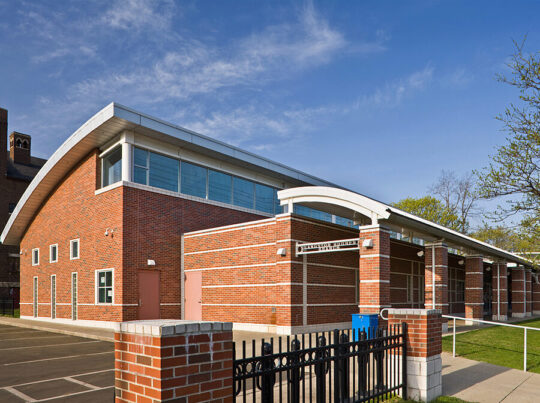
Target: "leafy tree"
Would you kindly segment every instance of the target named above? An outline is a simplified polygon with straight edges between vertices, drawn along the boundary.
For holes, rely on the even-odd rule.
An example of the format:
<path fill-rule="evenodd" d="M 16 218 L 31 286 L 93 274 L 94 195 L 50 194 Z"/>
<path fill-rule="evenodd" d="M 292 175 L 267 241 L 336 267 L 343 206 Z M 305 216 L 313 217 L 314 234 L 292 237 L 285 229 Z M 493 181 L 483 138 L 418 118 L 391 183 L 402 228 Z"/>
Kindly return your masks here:
<path fill-rule="evenodd" d="M 490 199 L 506 196 L 505 203 L 498 208 L 497 218 L 504 219 L 515 214 L 525 218 L 523 224 L 529 231 L 538 237 L 540 233 L 540 79 L 540 52 L 528 54 L 524 52 L 524 42 L 520 44 L 514 42 L 515 50 L 508 65 L 512 73 L 508 76 L 498 76 L 498 80 L 514 87 L 519 90 L 519 101 L 508 106 L 503 114 L 498 116 L 508 134 L 506 144 L 498 148 L 496 154 L 491 157 L 492 161 L 488 167 L 478 174 L 480 193 L 483 198 Z"/>
<path fill-rule="evenodd" d="M 392 205 L 395 207 L 425 219 L 455 230 L 459 230 L 460 226 L 460 221 L 458 216 L 444 205 L 441 201 L 434 197 L 429 196 L 418 198 L 413 198 L 411 197 L 403 199 Z"/>
<path fill-rule="evenodd" d="M 479 195 L 476 189 L 476 178 L 472 172 L 459 177 L 452 171 L 447 171 L 443 170 L 436 183 L 430 188 L 430 192 L 438 197 L 444 204 L 447 210 L 453 212 L 458 218 L 458 223 L 457 230 L 463 233 L 467 233 L 470 227 L 469 222 L 469 218 L 477 211 L 476 204 L 479 199 Z"/>

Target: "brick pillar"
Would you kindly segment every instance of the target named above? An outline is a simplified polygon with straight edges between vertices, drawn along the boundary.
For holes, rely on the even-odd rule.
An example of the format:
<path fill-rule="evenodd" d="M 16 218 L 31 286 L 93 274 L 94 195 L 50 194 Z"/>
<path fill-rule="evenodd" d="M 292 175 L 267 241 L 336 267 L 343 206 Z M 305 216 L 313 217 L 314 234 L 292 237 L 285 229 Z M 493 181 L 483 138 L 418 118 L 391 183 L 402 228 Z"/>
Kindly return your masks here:
<path fill-rule="evenodd" d="M 538 274 L 532 276 L 532 293 L 533 309 L 532 311 L 533 315 L 540 315 L 540 275 L 537 271 L 536 273 Z"/>
<path fill-rule="evenodd" d="M 406 322 L 408 327 L 407 342 L 407 383 L 408 399 L 428 402 L 442 395 L 442 361 L 441 357 L 442 347 L 442 319 L 440 310 L 420 309 L 388 309 L 388 326 L 397 325 Z"/>
<path fill-rule="evenodd" d="M 506 262 L 498 261 L 500 262 L 494 262 L 492 270 L 492 288 L 493 292 L 492 297 L 492 319 L 497 320 L 506 321 L 508 317 L 507 316 L 507 267 Z"/>
<path fill-rule="evenodd" d="M 476 319 L 483 319 L 483 256 L 472 255 L 466 257 L 465 270 L 465 318 Z"/>
<path fill-rule="evenodd" d="M 531 269 L 525 269 L 526 289 L 526 316 L 532 316 L 532 280 Z"/>
<path fill-rule="evenodd" d="M 442 242 L 425 244 L 425 307 L 428 309 L 440 309 L 445 316 L 449 313 L 448 294 L 448 250 L 447 245 Z M 432 267 L 434 267 L 435 279 L 435 306 L 433 306 L 433 271 Z M 447 321 L 443 319 L 443 331 L 447 331 Z M 436 260 L 432 265 L 433 256 Z"/>
<path fill-rule="evenodd" d="M 522 318 L 526 316 L 526 309 L 524 305 L 525 296 L 525 287 L 524 282 L 525 272 L 523 266 L 519 266 L 512 269 L 512 317 Z"/>
<path fill-rule="evenodd" d="M 191 401 L 204 402 L 232 402 L 232 366 L 233 362 L 232 343 L 232 323 L 208 322 L 197 322 L 177 320 L 130 321 L 121 323 L 121 331 L 115 334 L 115 390 L 116 402 L 164 402 L 168 401 L 183 402 Z"/>
<path fill-rule="evenodd" d="M 378 225 L 360 227 L 359 241 L 360 247 L 359 270 L 359 309 L 360 313 L 379 313 L 382 308 L 390 307 L 390 232 L 385 228 Z M 363 246 L 363 242 L 371 239 L 371 246 Z"/>

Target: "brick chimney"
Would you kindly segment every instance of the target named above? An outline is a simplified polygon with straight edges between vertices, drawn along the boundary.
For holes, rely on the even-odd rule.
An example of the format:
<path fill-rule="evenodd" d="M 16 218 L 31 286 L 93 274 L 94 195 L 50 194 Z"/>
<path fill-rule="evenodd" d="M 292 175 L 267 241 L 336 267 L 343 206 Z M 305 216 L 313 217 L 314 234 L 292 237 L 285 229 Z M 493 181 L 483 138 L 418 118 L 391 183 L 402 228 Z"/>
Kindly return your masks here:
<path fill-rule="evenodd" d="M 17 163 L 29 165 L 31 162 L 31 137 L 32 136 L 17 132 L 12 132 L 10 135 L 10 159 L 15 163 Z"/>
<path fill-rule="evenodd" d="M 7 153 L 6 151 L 7 139 L 8 112 L 6 109 L 0 108 L 0 176 L 5 176 L 7 171 Z"/>

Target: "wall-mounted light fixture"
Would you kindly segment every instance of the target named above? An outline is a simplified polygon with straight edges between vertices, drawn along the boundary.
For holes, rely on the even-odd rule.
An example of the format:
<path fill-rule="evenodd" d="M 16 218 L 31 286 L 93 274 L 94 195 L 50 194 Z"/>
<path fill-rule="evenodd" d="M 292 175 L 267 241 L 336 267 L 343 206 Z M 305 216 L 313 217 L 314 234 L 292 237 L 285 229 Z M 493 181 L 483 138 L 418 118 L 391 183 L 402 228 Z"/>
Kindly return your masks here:
<path fill-rule="evenodd" d="M 154 266 L 156 265 L 155 260 L 152 259 L 148 259 L 147 261 L 147 265 L 150 266 Z"/>
<path fill-rule="evenodd" d="M 373 247 L 373 239 L 364 239 L 362 243 L 362 247 L 363 247 L 367 249 L 372 249 Z"/>
<path fill-rule="evenodd" d="M 282 257 L 286 256 L 286 248 L 278 248 L 277 253 L 278 256 L 282 256 Z"/>
<path fill-rule="evenodd" d="M 464 262 L 465 263 L 463 259 L 461 260 L 460 261 L 459 259 L 458 264 L 462 266 L 463 264 L 464 266 Z"/>
<path fill-rule="evenodd" d="M 421 250 L 417 252 L 417 256 L 421 257 L 424 256 L 424 252 L 425 251 Z"/>

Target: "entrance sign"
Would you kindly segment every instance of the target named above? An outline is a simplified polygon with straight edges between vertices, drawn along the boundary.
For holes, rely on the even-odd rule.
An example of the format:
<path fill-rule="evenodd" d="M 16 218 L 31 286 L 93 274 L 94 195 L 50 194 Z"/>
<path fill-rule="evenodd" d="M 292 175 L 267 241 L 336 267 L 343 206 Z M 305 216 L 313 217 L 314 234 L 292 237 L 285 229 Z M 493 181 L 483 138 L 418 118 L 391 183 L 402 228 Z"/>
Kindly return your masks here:
<path fill-rule="evenodd" d="M 296 243 L 296 255 L 312 254 L 319 253 L 325 253 L 345 251 L 359 250 L 359 238 L 355 238 L 351 239 L 347 239 L 341 240 L 320 242 L 310 243 Z"/>

